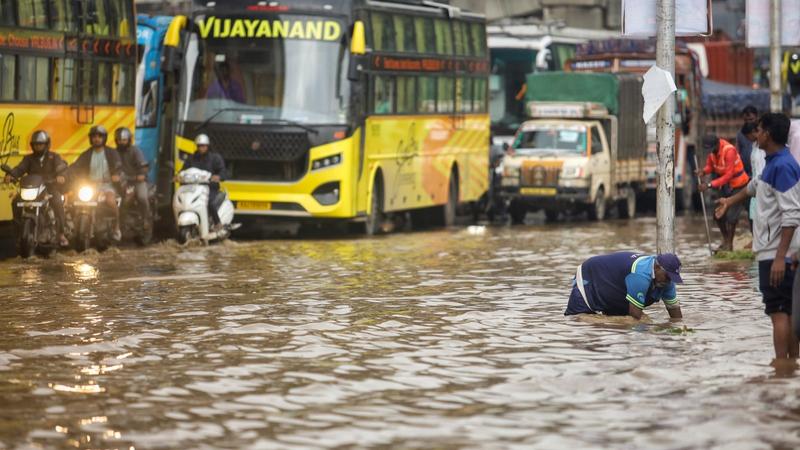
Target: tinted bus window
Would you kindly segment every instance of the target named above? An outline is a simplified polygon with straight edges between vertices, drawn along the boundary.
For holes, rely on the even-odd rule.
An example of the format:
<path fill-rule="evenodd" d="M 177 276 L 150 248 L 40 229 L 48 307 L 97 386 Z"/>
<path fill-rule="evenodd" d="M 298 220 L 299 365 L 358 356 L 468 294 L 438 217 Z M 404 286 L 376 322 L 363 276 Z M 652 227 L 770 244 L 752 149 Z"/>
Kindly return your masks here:
<path fill-rule="evenodd" d="M 452 78 L 444 77 L 438 77 L 437 86 L 437 111 L 441 113 L 450 113 L 454 112 L 454 81 Z"/>
<path fill-rule="evenodd" d="M 19 63 L 18 67 L 19 91 L 18 100 L 35 101 L 45 101 L 49 100 L 49 83 L 50 79 L 49 72 L 49 58 L 24 56 L 18 56 Z"/>
<path fill-rule="evenodd" d="M 473 108 L 472 104 L 473 98 L 473 78 L 463 78 L 458 80 L 458 85 L 455 92 L 460 93 L 457 98 L 460 103 L 457 109 L 461 112 L 468 113 L 472 112 Z"/>
<path fill-rule="evenodd" d="M 97 70 L 96 74 L 97 78 L 96 87 L 96 102 L 102 104 L 106 104 L 110 102 L 111 98 L 111 88 L 112 80 L 111 76 L 110 63 L 101 62 L 97 64 Z"/>
<path fill-rule="evenodd" d="M 107 36 L 110 34 L 107 10 L 105 0 L 88 0 L 87 4 L 89 16 L 89 22 L 86 26 L 86 31 L 90 34 L 103 36 Z"/>
<path fill-rule="evenodd" d="M 412 113 L 416 112 L 416 77 L 397 77 L 397 113 Z"/>
<path fill-rule="evenodd" d="M 433 20 L 429 18 L 415 18 L 416 40 L 417 44 L 415 50 L 419 53 L 436 53 L 435 45 L 436 39 Z"/>
<path fill-rule="evenodd" d="M 127 64 L 115 64 L 113 68 L 114 76 L 113 103 L 120 104 L 132 104 L 134 95 L 134 79 L 135 77 L 133 67 Z"/>
<path fill-rule="evenodd" d="M 56 58 L 53 62 L 53 67 L 52 74 L 53 78 L 51 92 L 53 101 L 64 102 L 72 102 L 74 95 L 74 88 L 75 60 L 71 59 Z"/>
<path fill-rule="evenodd" d="M 15 3 L 14 0 L 0 0 L 0 25 L 13 26 L 16 24 L 16 16 L 14 7 Z"/>
<path fill-rule="evenodd" d="M 476 56 L 486 56 L 487 44 L 486 36 L 486 32 L 485 28 L 483 24 L 474 23 L 470 25 L 470 36 L 472 43 L 472 47 L 474 50 Z"/>
<path fill-rule="evenodd" d="M 436 79 L 433 77 L 424 76 L 419 78 L 419 113 L 436 113 Z"/>
<path fill-rule="evenodd" d="M 473 110 L 476 112 L 486 112 L 487 104 L 487 83 L 485 79 L 478 78 L 480 79 L 475 79 L 474 90 L 474 95 Z"/>
<path fill-rule="evenodd" d="M 414 22 L 413 18 L 408 16 L 399 15 L 394 17 L 394 28 L 396 32 L 396 47 L 398 51 L 405 52 L 416 52 L 416 42 Z"/>
<path fill-rule="evenodd" d="M 378 51 L 395 51 L 395 33 L 393 20 L 389 15 L 382 13 L 371 13 L 372 20 L 373 42 L 374 49 Z"/>
<path fill-rule="evenodd" d="M 376 114 L 392 114 L 394 111 L 394 78 L 386 76 L 376 76 L 374 83 L 374 97 L 373 112 Z"/>
<path fill-rule="evenodd" d="M 130 12 L 126 6 L 126 2 L 122 0 L 109 0 L 111 17 L 115 18 L 115 23 L 111 24 L 114 32 L 117 36 L 126 37 L 132 37 L 132 29 L 136 27 L 130 16 Z"/>
<path fill-rule="evenodd" d="M 74 3 L 70 0 L 55 0 L 51 8 L 51 22 L 54 29 L 60 31 L 75 31 L 76 27 L 75 26 L 74 16 L 72 7 Z"/>
<path fill-rule="evenodd" d="M 464 24 L 458 22 L 454 22 L 453 25 L 454 39 L 454 43 L 455 51 L 456 55 L 463 56 L 467 54 L 467 49 L 465 43 Z"/>
<path fill-rule="evenodd" d="M 16 60 L 15 56 L 6 54 L 0 54 L 0 100 L 14 100 L 16 72 Z"/>
<path fill-rule="evenodd" d="M 48 28 L 46 3 L 45 0 L 27 0 L 17 2 L 18 22 L 19 26 L 30 28 Z"/>
<path fill-rule="evenodd" d="M 448 21 L 442 20 L 436 20 L 435 23 L 436 51 L 438 54 L 449 55 L 453 53 L 453 39 L 450 24 Z"/>

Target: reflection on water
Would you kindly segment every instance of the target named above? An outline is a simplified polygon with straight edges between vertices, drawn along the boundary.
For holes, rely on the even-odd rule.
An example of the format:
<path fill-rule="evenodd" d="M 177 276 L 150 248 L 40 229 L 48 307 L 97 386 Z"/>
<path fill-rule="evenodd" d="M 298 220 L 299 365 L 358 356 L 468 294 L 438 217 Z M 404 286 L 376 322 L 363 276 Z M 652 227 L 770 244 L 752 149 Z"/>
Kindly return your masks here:
<path fill-rule="evenodd" d="M 679 253 L 684 257 L 686 285 L 678 289 L 686 319 L 673 324 L 662 307 L 649 308 L 646 322 L 599 317 L 569 318 L 562 316 L 574 267 L 589 255 L 616 250 L 654 251 L 655 220 L 499 228 L 477 226 L 438 232 L 402 234 L 370 239 L 271 241 L 188 248 L 163 243 L 148 249 L 30 261 L 12 260 L 0 263 L 0 276 L 5 298 L 0 334 L 0 447 L 152 448 L 289 448 L 363 446 L 438 448 L 505 448 L 510 446 L 552 448 L 620 447 L 631 448 L 797 448 L 800 385 L 793 365 L 771 364 L 771 333 L 756 290 L 751 263 L 716 263 L 706 258 L 702 221 L 679 220 Z"/>

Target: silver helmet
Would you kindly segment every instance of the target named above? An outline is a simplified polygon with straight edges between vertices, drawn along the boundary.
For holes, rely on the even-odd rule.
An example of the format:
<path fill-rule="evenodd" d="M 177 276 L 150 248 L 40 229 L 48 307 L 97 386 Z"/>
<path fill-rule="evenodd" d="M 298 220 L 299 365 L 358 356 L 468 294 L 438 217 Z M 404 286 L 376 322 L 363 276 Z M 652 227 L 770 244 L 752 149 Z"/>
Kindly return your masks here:
<path fill-rule="evenodd" d="M 199 134 L 195 139 L 195 143 L 197 146 L 204 145 L 208 146 L 210 145 L 210 141 L 209 137 L 205 134 Z"/>
<path fill-rule="evenodd" d="M 45 152 L 49 150 L 51 140 L 49 135 L 46 131 L 42 130 L 36 130 L 31 136 L 30 143 L 32 150 L 35 143 L 36 144 L 46 144 L 42 152 Z M 33 151 L 36 152 L 36 150 Z"/>

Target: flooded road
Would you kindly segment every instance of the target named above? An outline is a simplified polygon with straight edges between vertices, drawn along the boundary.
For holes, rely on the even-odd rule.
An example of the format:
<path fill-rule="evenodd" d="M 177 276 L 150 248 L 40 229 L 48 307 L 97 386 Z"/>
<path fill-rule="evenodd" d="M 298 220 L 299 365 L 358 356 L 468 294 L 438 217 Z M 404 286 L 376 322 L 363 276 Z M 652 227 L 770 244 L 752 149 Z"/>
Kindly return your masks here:
<path fill-rule="evenodd" d="M 655 251 L 655 218 L 630 221 L 491 228 L 475 227 L 380 237 L 249 242 L 183 249 L 171 244 L 85 256 L 63 256 L 50 260 L 0 262 L 3 310 L 0 314 L 0 448 L 273 448 L 346 447 L 424 448 L 800 448 L 800 378 L 785 368 L 773 368 L 770 324 L 761 308 L 752 262 L 712 262 L 706 254 L 702 221 L 679 218 L 677 234 L 686 283 L 678 289 L 687 329 L 672 327 L 662 306 L 649 307 L 650 323 L 583 321 L 562 316 L 575 267 L 589 255 L 618 250 Z"/>

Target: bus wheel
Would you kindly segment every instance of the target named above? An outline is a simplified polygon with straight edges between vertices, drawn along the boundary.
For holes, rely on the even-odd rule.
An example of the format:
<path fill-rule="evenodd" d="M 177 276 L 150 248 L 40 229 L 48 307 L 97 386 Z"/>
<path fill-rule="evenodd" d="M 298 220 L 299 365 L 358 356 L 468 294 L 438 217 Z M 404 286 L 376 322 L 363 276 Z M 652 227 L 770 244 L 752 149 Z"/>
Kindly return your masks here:
<path fill-rule="evenodd" d="M 384 197 L 381 175 L 380 174 L 375 177 L 372 192 L 370 210 L 366 220 L 365 229 L 367 235 L 373 236 L 381 233 L 384 219 L 383 207 Z"/>
<path fill-rule="evenodd" d="M 459 194 L 458 178 L 457 174 L 454 170 L 451 174 L 449 183 L 447 203 L 443 206 L 443 226 L 448 227 L 452 226 L 455 224 L 457 209 L 458 208 Z"/>

